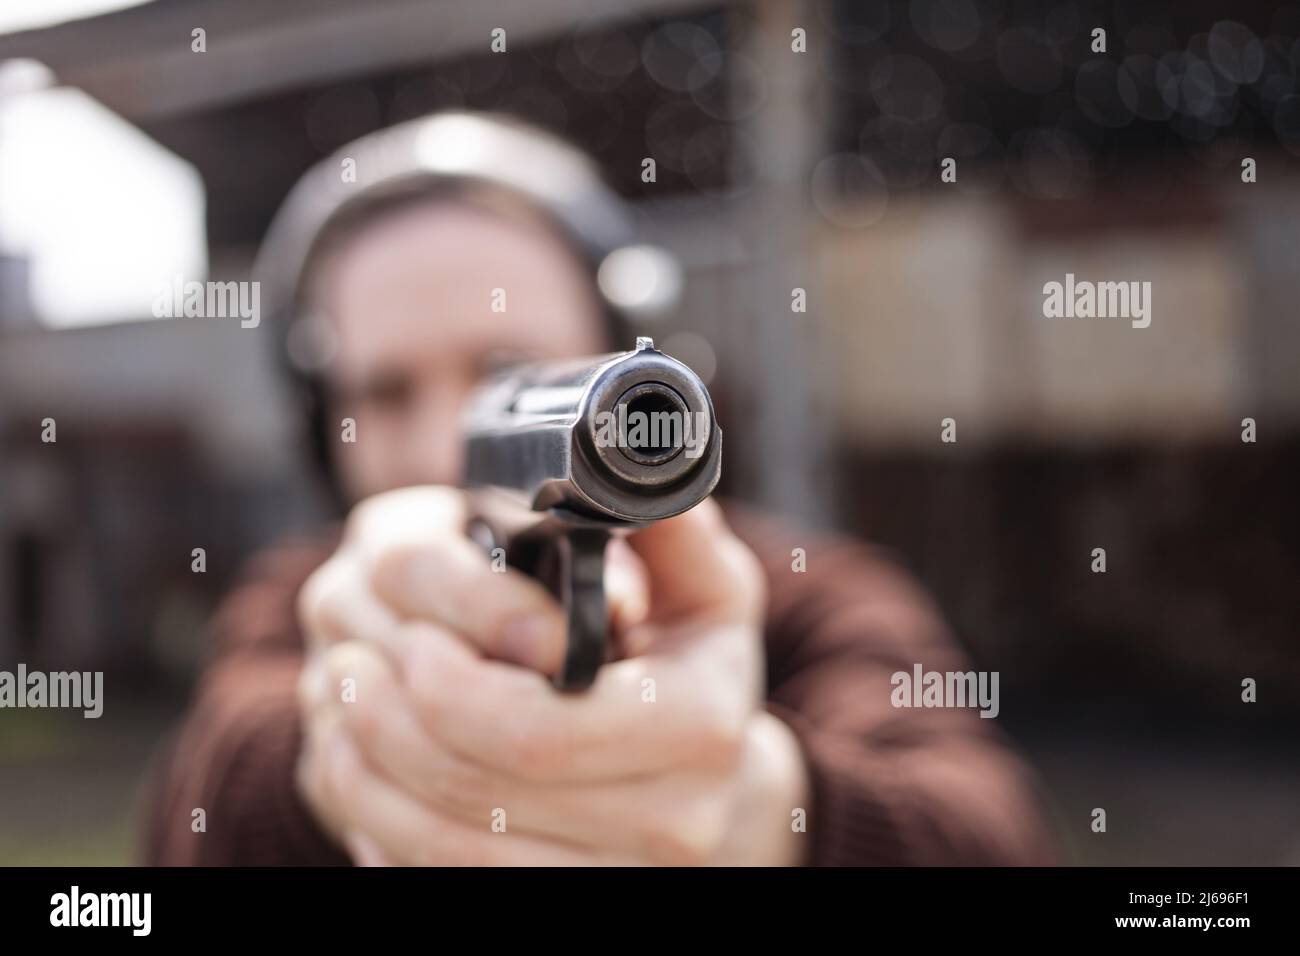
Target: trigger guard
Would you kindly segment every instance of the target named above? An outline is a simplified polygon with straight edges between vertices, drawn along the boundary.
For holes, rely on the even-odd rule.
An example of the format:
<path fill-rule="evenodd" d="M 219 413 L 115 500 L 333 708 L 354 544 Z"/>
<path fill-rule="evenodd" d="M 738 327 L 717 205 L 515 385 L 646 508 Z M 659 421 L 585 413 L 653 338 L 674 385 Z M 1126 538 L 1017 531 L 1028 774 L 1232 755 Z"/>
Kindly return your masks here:
<path fill-rule="evenodd" d="M 556 688 L 567 691 L 581 690 L 590 686 L 605 659 L 608 625 L 603 576 L 605 551 L 610 535 L 608 531 L 600 528 L 571 528 L 557 539 L 556 548 L 559 565 L 557 569 L 561 600 L 567 615 L 567 635 L 564 661 L 554 681 Z"/>

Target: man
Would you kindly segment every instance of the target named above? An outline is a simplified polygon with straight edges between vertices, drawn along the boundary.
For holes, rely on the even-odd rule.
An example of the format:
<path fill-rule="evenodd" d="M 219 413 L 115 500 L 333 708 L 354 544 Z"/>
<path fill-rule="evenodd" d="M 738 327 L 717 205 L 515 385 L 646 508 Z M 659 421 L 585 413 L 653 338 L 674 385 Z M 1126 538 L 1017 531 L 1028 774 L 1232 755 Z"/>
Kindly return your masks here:
<path fill-rule="evenodd" d="M 500 361 L 580 356 L 631 347 L 621 328 L 630 300 L 599 264 L 632 239 L 624 210 L 578 153 L 544 135 L 505 120 L 449 113 L 384 131 L 350 146 L 306 176 L 276 220 L 263 257 L 263 282 L 283 305 L 286 351 L 299 374 L 317 453 L 347 515 L 343 530 L 263 556 L 217 616 L 215 654 L 191 713 L 161 767 L 147 855 L 155 863 L 562 864 L 947 864 L 1044 862 L 1047 848 L 1025 772 L 988 721 L 965 709 L 894 709 L 890 678 L 897 671 L 966 669 L 933 609 L 907 578 L 861 544 L 805 534 L 709 501 L 612 547 L 606 585 L 624 658 L 604 665 L 590 690 L 566 695 L 550 684 L 565 643 L 560 607 L 540 585 L 514 571 L 498 574 L 464 535 L 466 508 L 459 491 L 459 412 L 477 381 Z M 809 554 L 806 573 L 791 568 L 796 546 Z M 648 255 L 640 279 L 664 263 Z"/>

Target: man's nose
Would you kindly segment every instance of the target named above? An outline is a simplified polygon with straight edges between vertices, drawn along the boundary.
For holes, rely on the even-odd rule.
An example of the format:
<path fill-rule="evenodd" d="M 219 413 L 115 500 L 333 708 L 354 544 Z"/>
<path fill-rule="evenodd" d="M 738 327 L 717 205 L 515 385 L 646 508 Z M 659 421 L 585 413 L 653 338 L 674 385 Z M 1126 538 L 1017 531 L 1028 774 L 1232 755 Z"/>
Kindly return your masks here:
<path fill-rule="evenodd" d="M 417 482 L 453 485 L 460 483 L 463 463 L 463 434 L 461 416 L 464 396 L 457 390 L 432 388 L 426 391 L 420 400 L 410 442 L 406 454 Z"/>

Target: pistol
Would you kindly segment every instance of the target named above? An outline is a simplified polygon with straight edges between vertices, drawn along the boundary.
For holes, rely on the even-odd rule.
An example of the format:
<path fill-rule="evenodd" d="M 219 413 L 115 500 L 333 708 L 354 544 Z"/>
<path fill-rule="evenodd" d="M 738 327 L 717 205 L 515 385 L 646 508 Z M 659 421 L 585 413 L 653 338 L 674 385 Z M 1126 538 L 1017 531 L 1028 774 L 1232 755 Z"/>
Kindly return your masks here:
<path fill-rule="evenodd" d="M 565 608 L 567 635 L 565 658 L 554 683 L 562 690 L 582 690 L 590 685 L 611 651 L 603 582 L 604 556 L 610 538 L 690 510 L 712 492 L 720 477 L 722 435 L 706 385 L 689 367 L 657 350 L 651 338 L 638 336 L 634 350 L 580 359 L 526 364 L 511 368 L 479 385 L 467 406 L 464 487 L 469 491 L 471 518 L 466 533 L 496 560 L 527 573 L 548 587 Z"/>

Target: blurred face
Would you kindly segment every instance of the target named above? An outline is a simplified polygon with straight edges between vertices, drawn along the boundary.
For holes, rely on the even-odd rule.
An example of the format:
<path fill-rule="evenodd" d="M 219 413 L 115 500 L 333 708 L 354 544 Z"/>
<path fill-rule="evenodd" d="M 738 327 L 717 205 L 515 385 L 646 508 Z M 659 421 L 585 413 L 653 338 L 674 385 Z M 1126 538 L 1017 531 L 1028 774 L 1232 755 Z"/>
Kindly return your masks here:
<path fill-rule="evenodd" d="M 593 287 L 579 260 L 543 226 L 516 221 L 467 205 L 450 201 L 418 207 L 381 219 L 343 245 L 322 267 L 315 293 L 337 332 L 338 349 L 331 380 L 335 424 L 347 416 L 356 419 L 356 443 L 340 444 L 337 460 L 344 486 L 354 500 L 389 489 L 420 483 L 456 484 L 462 468 L 461 410 L 481 377 L 510 362 L 591 354 L 609 350 Z"/>

